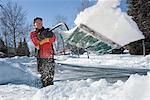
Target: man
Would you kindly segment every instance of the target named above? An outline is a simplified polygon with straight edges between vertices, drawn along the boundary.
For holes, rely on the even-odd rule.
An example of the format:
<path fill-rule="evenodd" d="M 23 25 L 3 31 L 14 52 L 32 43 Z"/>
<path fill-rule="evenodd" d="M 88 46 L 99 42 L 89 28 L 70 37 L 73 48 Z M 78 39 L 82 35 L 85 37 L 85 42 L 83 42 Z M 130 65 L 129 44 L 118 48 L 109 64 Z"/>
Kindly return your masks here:
<path fill-rule="evenodd" d="M 53 85 L 54 71 L 55 66 L 54 59 L 54 51 L 52 43 L 54 42 L 56 38 L 54 33 L 48 29 L 46 29 L 43 27 L 42 18 L 38 17 L 35 17 L 33 25 L 34 23 L 35 30 L 30 33 L 30 37 L 34 45 L 38 52 L 37 59 L 38 71 L 41 75 L 41 79 L 42 81 L 43 87 L 45 87 L 49 85 Z"/>

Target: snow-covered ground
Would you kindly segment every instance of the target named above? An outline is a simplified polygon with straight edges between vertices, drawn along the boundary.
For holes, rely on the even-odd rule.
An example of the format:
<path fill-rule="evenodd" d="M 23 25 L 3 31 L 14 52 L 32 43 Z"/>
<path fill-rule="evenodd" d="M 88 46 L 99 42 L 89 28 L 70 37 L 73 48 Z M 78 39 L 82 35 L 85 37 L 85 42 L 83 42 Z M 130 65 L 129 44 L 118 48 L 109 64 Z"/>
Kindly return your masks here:
<path fill-rule="evenodd" d="M 0 74 L 1 78 L 0 79 L 0 84 L 4 84 L 10 82 L 16 83 L 19 84 L 20 82 L 25 84 L 32 83 L 33 83 L 33 84 L 29 84 L 31 85 L 34 85 L 34 83 L 35 80 L 37 81 L 38 80 L 37 76 L 36 78 L 34 74 L 32 74 L 32 72 L 27 68 L 29 67 L 25 64 L 28 62 L 29 64 L 29 58 L 27 57 L 22 58 L 16 57 L 15 57 L 11 59 L 9 58 L 3 59 L 2 57 L 0 60 L 0 70 L 1 68 Z"/>
<path fill-rule="evenodd" d="M 0 61 L 0 82 L 4 85 L 0 85 L 0 100 L 149 100 L 150 96 L 150 72 L 146 75 L 142 75 L 134 74 L 129 77 L 126 81 L 119 80 L 114 83 L 112 83 L 108 82 L 105 78 L 99 78 L 98 80 L 94 80 L 90 78 L 86 79 L 70 80 L 69 79 L 70 76 L 75 77 L 77 76 L 71 72 L 65 73 L 66 69 L 62 66 L 59 64 L 56 68 L 55 78 L 54 81 L 55 81 L 53 86 L 49 86 L 45 88 L 41 88 L 40 86 L 39 75 L 36 70 L 36 58 L 32 57 L 28 58 L 29 57 L 15 57 L 13 58 L 1 58 Z M 144 56 L 133 56 L 128 54 L 118 55 L 111 55 L 113 54 L 97 56 L 93 54 L 90 54 L 90 59 L 88 59 L 86 55 L 81 55 L 80 58 L 73 57 L 69 56 L 57 56 L 56 58 L 56 62 L 66 64 L 82 66 L 87 67 L 87 73 L 89 67 L 95 67 L 99 68 L 101 67 L 112 68 L 116 68 L 118 67 L 124 69 L 122 68 L 132 69 L 134 68 L 139 69 L 149 69 L 150 71 L 150 55 Z M 68 80 L 61 81 L 57 81 L 57 80 L 61 80 L 63 77 L 66 78 L 68 77 Z M 8 84 L 3 84 L 7 82 L 12 82 Z M 57 69 L 58 66 L 61 68 Z M 5 70 L 1 70 L 5 68 Z"/>
<path fill-rule="evenodd" d="M 87 59 L 87 54 L 85 53 L 84 55 L 80 55 L 80 59 L 79 60 L 76 55 L 76 57 L 71 57 L 69 58 L 66 56 L 61 57 L 63 56 L 58 56 L 55 58 L 59 60 L 58 64 L 59 63 L 63 64 L 80 65 L 84 66 L 89 67 L 87 66 L 92 67 L 92 66 L 95 67 L 116 68 L 135 68 L 146 69 L 150 69 L 150 55 L 145 56 L 139 55 L 141 56 L 137 56 L 128 54 L 119 55 L 115 54 L 111 55 L 112 54 L 100 55 L 98 56 L 94 54 L 90 54 L 89 59 Z M 66 59 L 65 62 L 63 59 Z M 88 61 L 88 65 L 87 63 Z M 62 62 L 61 60 L 62 59 Z"/>

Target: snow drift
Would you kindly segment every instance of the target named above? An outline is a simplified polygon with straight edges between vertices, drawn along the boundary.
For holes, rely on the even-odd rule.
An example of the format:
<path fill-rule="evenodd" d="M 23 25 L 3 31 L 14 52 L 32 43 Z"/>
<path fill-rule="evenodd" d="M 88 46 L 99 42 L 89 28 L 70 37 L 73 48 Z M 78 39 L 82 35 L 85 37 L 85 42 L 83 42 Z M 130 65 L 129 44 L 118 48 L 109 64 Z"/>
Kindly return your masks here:
<path fill-rule="evenodd" d="M 123 46 L 130 43 L 144 38 L 144 37 L 136 24 L 132 19 L 130 15 L 129 17 L 126 12 L 122 12 L 120 8 L 119 9 L 120 1 L 121 0 L 98 0 L 97 4 L 91 7 L 86 9 L 78 15 L 74 22 L 75 22 L 76 25 L 79 26 L 82 24 L 86 25 L 87 26 L 93 30 L 97 32 L 101 35 L 102 35 L 108 39 L 122 46 Z"/>
<path fill-rule="evenodd" d="M 38 78 L 33 75 L 28 69 L 27 66 L 24 65 L 18 62 L 13 62 L 16 60 L 18 60 L 13 58 L 11 59 L 0 59 L 0 84 L 15 83 L 30 84 L 30 85 L 34 84 L 32 85 L 36 84 L 34 82 L 38 81 Z"/>
<path fill-rule="evenodd" d="M 72 100 L 149 100 L 150 96 L 150 74 L 148 73 L 149 74 L 145 76 L 137 75 L 131 75 L 129 79 L 125 82 L 120 81 L 120 80 L 113 84 L 108 83 L 105 79 L 102 79 L 98 81 L 94 81 L 90 79 L 77 81 L 69 81 L 61 83 L 55 84 L 54 86 L 50 86 L 42 89 L 37 92 L 33 97 L 32 100 Z"/>

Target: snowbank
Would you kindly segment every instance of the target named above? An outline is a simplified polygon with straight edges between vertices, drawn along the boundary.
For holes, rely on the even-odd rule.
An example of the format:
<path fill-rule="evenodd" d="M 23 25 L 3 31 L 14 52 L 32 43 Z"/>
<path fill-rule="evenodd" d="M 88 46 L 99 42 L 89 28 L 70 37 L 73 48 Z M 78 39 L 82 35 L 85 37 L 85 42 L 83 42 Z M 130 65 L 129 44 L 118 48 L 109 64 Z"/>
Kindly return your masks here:
<path fill-rule="evenodd" d="M 130 77 L 126 82 L 120 89 L 121 89 L 123 90 L 118 93 L 120 94 L 117 94 L 115 98 L 116 98 L 116 99 L 112 99 L 112 100 L 116 100 L 117 98 L 119 98 L 118 100 L 149 100 L 150 96 L 150 74 L 149 72 L 147 76 L 140 76 L 136 74 L 137 75 L 131 75 Z"/>
<path fill-rule="evenodd" d="M 30 85 L 33 84 L 34 86 L 35 82 L 33 82 L 38 80 L 38 78 L 31 73 L 30 70 L 28 70 L 27 66 L 26 66 L 22 64 L 21 63 L 21 62 L 25 62 L 26 60 L 28 61 L 26 57 L 23 57 L 19 60 L 16 59 L 19 57 L 16 57 L 9 59 L 10 58 L 6 59 L 0 59 L 0 84 L 15 83 L 30 84 Z"/>
<path fill-rule="evenodd" d="M 136 23 L 132 20 L 131 16 L 128 16 L 126 12 L 122 12 L 120 8 L 119 9 L 120 1 L 121 0 L 98 0 L 97 4 L 91 7 L 86 9 L 78 15 L 74 22 L 78 26 L 81 24 L 83 24 L 89 27 L 100 34 L 114 42 L 122 46 L 123 46 L 130 43 L 131 42 L 139 40 L 144 38 L 144 37 L 138 27 Z"/>
<path fill-rule="evenodd" d="M 94 67 L 109 68 L 134 68 L 141 69 L 139 68 L 144 69 L 150 69 L 150 55 L 145 56 L 141 56 L 126 54 L 110 54 L 100 55 L 98 56 L 94 54 L 90 54 L 89 57 L 90 57 L 88 60 L 87 55 L 88 54 L 83 54 L 85 55 L 80 55 L 80 58 L 74 57 L 75 58 L 71 57 L 64 57 L 66 56 L 62 57 L 65 59 L 60 58 L 61 57 L 56 57 L 56 59 L 58 58 L 63 59 L 61 60 L 56 60 L 57 63 L 64 64 L 74 65 L 90 67 Z"/>
<path fill-rule="evenodd" d="M 130 77 L 125 83 L 121 81 L 117 81 L 116 83 L 112 84 L 108 83 L 105 79 L 102 79 L 98 81 L 93 81 L 89 79 L 88 80 L 74 81 L 69 82 L 58 83 L 53 86 L 51 86 L 44 88 L 40 90 L 34 95 L 32 99 L 35 100 L 149 100 L 150 96 L 150 73 L 147 73 L 149 74 L 145 76 L 135 75 L 131 75 Z"/>
<path fill-rule="evenodd" d="M 9 84 L 7 85 L 0 85 L 0 100 L 31 100 L 31 97 L 36 93 L 38 89 L 37 88 L 25 85 L 17 85 L 13 84 Z"/>

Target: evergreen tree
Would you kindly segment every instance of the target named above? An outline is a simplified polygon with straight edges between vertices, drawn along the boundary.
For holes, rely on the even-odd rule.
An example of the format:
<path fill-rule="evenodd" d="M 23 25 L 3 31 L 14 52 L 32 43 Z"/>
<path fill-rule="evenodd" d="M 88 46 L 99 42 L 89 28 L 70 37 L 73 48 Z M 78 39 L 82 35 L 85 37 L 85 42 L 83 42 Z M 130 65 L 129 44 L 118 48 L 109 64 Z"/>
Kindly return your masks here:
<path fill-rule="evenodd" d="M 24 56 L 24 52 L 22 44 L 22 43 L 21 39 L 18 45 L 17 52 L 18 57 L 19 56 Z"/>
<path fill-rule="evenodd" d="M 150 32 L 149 34 L 150 30 L 150 1 L 148 0 L 127 0 L 129 6 L 128 13 L 137 24 L 139 28 L 143 33 L 146 38 L 144 40 L 145 46 L 145 50 L 146 54 L 150 54 Z M 127 47 L 128 48 L 130 53 L 133 54 L 143 54 L 143 52 L 142 41 L 140 40 L 129 44 Z"/>
<path fill-rule="evenodd" d="M 23 47 L 24 51 L 24 55 L 29 57 L 30 55 L 29 48 L 25 38 L 24 37 Z"/>
<path fill-rule="evenodd" d="M 28 45 L 25 38 L 24 39 L 23 43 L 20 39 L 20 41 L 17 49 L 17 55 L 20 56 L 30 56 L 30 54 L 29 50 Z"/>
<path fill-rule="evenodd" d="M 0 37 L 0 52 L 2 52 L 6 54 L 7 54 L 7 48 L 4 43 L 4 42 Z"/>

